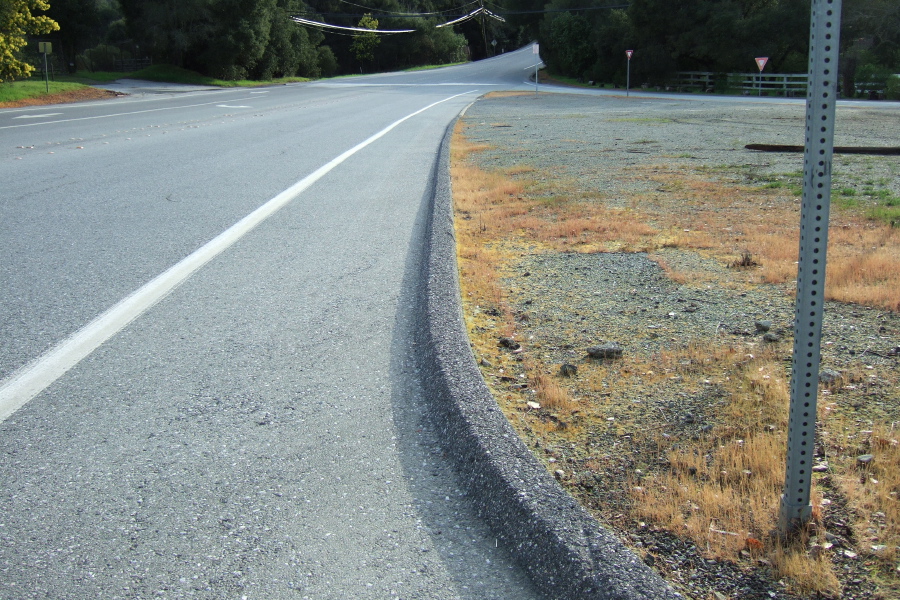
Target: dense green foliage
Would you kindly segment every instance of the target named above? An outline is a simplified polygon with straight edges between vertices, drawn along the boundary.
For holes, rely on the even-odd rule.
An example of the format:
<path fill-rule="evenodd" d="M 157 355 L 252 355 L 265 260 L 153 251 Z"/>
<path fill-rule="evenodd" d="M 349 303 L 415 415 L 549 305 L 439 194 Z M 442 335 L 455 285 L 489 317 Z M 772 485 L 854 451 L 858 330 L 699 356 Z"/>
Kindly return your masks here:
<path fill-rule="evenodd" d="M 541 55 L 555 74 L 619 86 L 625 83 L 625 49 L 635 50 L 631 66 L 632 84 L 663 84 L 677 71 L 754 72 L 756 56 L 768 56 L 767 72 L 804 72 L 806 68 L 811 0 L 402 0 L 218 0 L 51 0 L 47 15 L 61 24 L 61 31 L 43 39 L 53 41 L 57 69 L 111 70 L 122 66 L 122 59 L 147 59 L 155 64 L 169 64 L 221 79 L 267 79 L 295 76 L 314 77 L 368 71 L 394 70 L 489 57 L 536 40 L 541 43 Z M 895 93 L 890 74 L 900 72 L 900 0 L 844 0 L 841 71 L 844 90 L 879 89 Z M 291 15 L 338 26 L 373 29 L 372 33 L 329 30 L 293 22 Z M 505 22 L 484 15 L 447 27 L 435 27 L 483 7 L 505 18 Z M 39 5 L 39 0 L 3 0 L 2 6 Z M 21 58 L 37 63 L 36 48 L 31 43 Z M 413 30 L 409 33 L 385 33 L 373 30 Z"/>
<path fill-rule="evenodd" d="M 676 71 L 755 72 L 754 57 L 768 56 L 767 72 L 805 72 L 807 68 L 811 0 L 633 0 L 626 2 L 611 0 L 550 0 L 541 12 L 522 14 L 514 21 L 520 29 L 539 39 L 544 57 L 552 71 L 585 80 L 624 84 L 626 71 L 625 49 L 635 50 L 631 67 L 632 81 L 662 84 Z M 842 27 L 844 89 L 852 89 L 858 69 L 864 76 L 884 81 L 889 73 L 900 71 L 900 3 L 896 0 L 845 0 Z M 506 0 L 507 10 L 532 11 L 536 9 L 535 0 Z"/>
<path fill-rule="evenodd" d="M 58 24 L 47 16 L 39 13 L 48 9 L 47 1 L 43 0 L 1 0 L 0 5 L 0 83 L 27 76 L 34 70 L 34 66 L 24 59 L 21 51 L 27 46 L 27 35 L 46 34 L 58 29 Z"/>

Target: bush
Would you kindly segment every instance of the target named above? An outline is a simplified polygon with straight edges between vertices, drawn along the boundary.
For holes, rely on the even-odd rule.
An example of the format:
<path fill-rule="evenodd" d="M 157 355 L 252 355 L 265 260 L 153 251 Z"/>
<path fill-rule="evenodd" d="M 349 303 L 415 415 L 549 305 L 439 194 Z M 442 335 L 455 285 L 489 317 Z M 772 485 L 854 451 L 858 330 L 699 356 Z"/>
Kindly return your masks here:
<path fill-rule="evenodd" d="M 327 77 L 334 76 L 338 71 L 339 66 L 334 53 L 330 47 L 326 45 L 318 47 L 318 66 L 322 76 Z"/>
<path fill-rule="evenodd" d="M 122 52 L 118 47 L 102 44 L 87 50 L 84 53 L 76 57 L 76 66 L 78 70 L 99 71 L 114 71 L 116 68 L 116 61 L 123 59 L 130 58 L 130 54 Z"/>
<path fill-rule="evenodd" d="M 900 100 L 900 75 L 893 75 L 887 79 L 885 91 L 885 98 L 889 100 Z"/>

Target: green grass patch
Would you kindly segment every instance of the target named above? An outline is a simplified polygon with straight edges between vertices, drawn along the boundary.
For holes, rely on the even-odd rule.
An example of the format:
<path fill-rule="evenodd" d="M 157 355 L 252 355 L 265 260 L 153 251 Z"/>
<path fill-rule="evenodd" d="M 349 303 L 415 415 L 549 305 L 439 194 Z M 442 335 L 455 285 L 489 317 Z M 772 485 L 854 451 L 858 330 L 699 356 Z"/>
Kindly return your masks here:
<path fill-rule="evenodd" d="M 832 197 L 832 201 L 834 205 L 842 209 L 849 209 L 854 208 L 860 206 L 859 200 L 855 197 L 837 195 Z"/>
<path fill-rule="evenodd" d="M 900 205 L 888 205 L 887 204 L 872 206 L 867 212 L 868 218 L 889 224 L 893 227 L 900 227 Z"/>
<path fill-rule="evenodd" d="M 462 62 L 450 63 L 446 64 L 436 65 L 428 65 L 413 67 L 404 70 L 404 72 L 411 72 L 427 70 L 436 69 L 445 67 L 456 66 L 468 63 L 464 61 Z"/>
<path fill-rule="evenodd" d="M 223 80 L 205 76 L 197 72 L 170 65 L 154 65 L 128 75 L 132 78 L 151 81 L 197 85 L 203 85 L 223 87 L 255 87 L 274 84 L 302 82 L 309 81 L 309 78 L 297 77 L 289 77 L 279 78 L 268 81 L 237 80 L 235 81 Z"/>
<path fill-rule="evenodd" d="M 47 87 L 45 81 L 35 80 L 31 79 L 0 84 L 0 103 L 13 102 L 30 98 L 38 97 L 47 95 Z M 49 85 L 50 94 L 54 94 L 67 92 L 88 87 L 81 83 L 52 81 Z"/>

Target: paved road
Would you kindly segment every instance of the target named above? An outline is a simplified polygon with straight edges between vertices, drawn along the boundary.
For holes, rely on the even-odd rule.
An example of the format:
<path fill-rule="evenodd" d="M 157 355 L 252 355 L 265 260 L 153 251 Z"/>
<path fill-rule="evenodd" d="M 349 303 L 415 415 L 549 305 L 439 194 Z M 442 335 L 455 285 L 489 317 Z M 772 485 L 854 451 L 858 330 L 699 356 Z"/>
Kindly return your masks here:
<path fill-rule="evenodd" d="M 450 120 L 479 95 L 493 89 L 519 88 L 534 58 L 529 49 L 477 64 L 443 70 L 248 90 L 157 91 L 104 102 L 0 111 L 0 429 L 0 598 L 422 598 L 535 598 L 530 583 L 474 515 L 429 424 L 416 367 L 412 323 L 425 213 L 438 144 Z"/>

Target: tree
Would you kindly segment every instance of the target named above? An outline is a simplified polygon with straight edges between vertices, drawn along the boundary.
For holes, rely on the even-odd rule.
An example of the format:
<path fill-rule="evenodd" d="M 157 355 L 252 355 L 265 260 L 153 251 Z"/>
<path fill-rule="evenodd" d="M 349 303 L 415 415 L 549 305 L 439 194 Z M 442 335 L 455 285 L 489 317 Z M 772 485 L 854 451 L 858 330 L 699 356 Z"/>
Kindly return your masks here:
<path fill-rule="evenodd" d="M 60 25 L 58 37 L 59 43 L 59 48 L 54 48 L 60 57 L 61 62 L 66 65 L 74 65 L 77 55 L 100 42 L 102 33 L 101 28 L 102 23 L 96 0 L 55 0 L 46 14 Z"/>
<path fill-rule="evenodd" d="M 351 50 L 358 61 L 362 63 L 371 63 L 374 59 L 374 50 L 380 42 L 377 34 L 372 32 L 355 35 L 351 46 Z M 368 29 L 374 30 L 378 28 L 378 20 L 373 18 L 370 13 L 366 13 L 358 23 L 358 27 Z"/>
<path fill-rule="evenodd" d="M 33 15 L 32 11 L 48 11 L 49 3 L 44 0 L 3 0 L 0 6 L 0 82 L 6 82 L 15 79 L 28 76 L 34 71 L 34 67 L 20 58 L 20 50 L 27 45 L 27 36 L 45 34 L 58 30 L 60 25 L 45 15 Z"/>

